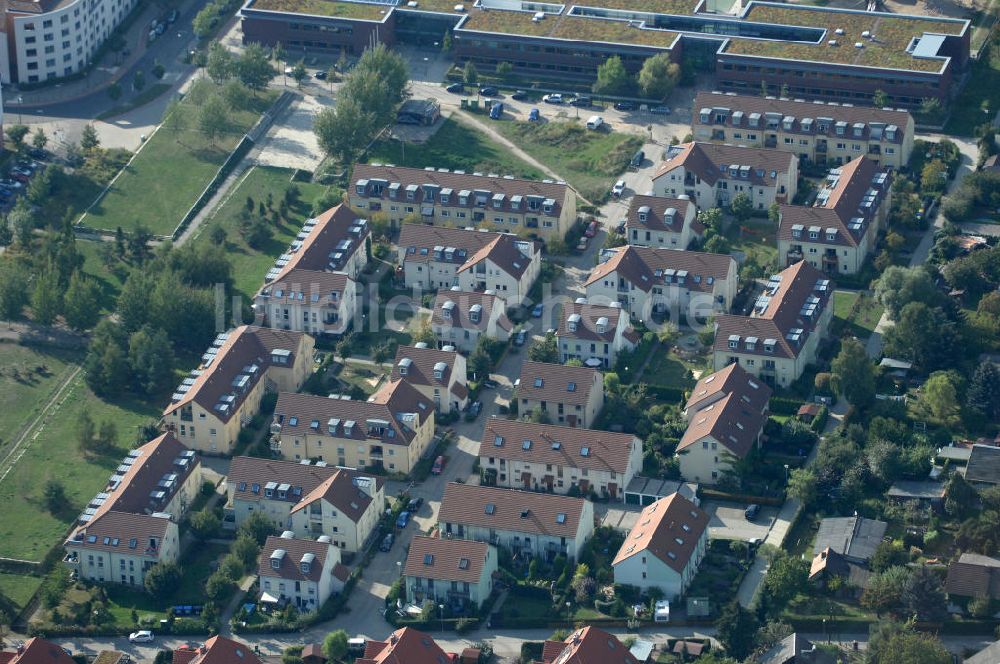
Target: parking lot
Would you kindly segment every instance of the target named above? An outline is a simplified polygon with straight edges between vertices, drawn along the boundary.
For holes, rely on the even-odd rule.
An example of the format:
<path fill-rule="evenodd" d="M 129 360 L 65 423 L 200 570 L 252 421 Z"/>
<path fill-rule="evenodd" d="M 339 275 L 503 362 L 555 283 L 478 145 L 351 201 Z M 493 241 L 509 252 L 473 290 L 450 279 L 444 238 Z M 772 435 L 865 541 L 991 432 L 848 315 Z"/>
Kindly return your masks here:
<path fill-rule="evenodd" d="M 767 535 L 774 521 L 778 508 L 774 507 L 762 507 L 753 522 L 747 521 L 744 515 L 745 506 L 729 503 L 720 503 L 712 501 L 706 501 L 699 506 L 710 515 L 709 537 L 713 539 L 723 539 L 748 540 L 756 538 L 763 540 Z M 638 506 L 615 504 L 614 506 L 598 505 L 596 510 L 603 526 L 608 526 L 625 531 L 630 530 L 636 523 L 641 510 Z"/>

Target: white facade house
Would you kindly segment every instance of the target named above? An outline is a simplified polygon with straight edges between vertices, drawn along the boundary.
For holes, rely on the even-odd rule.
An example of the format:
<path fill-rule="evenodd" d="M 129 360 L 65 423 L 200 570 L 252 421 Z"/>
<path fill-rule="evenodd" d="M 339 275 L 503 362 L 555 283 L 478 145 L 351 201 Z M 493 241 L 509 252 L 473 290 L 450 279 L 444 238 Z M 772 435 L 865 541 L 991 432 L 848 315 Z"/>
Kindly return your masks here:
<path fill-rule="evenodd" d="M 280 536 L 269 536 L 262 548 L 259 560 L 258 575 L 261 603 L 281 605 L 290 604 L 305 614 L 316 611 L 336 592 L 342 590 L 348 571 L 341 563 L 340 549 L 331 543 L 329 536 L 322 536 L 317 539 L 297 539 L 292 532 L 286 531 Z"/>
<path fill-rule="evenodd" d="M 413 346 L 398 345 L 391 380 L 401 379 L 414 388 L 435 405 L 436 410 L 441 413 L 462 412 L 468 403 L 467 370 L 466 358 L 451 347 L 446 347 L 441 349 L 429 348 L 425 343 L 418 343 Z"/>
<path fill-rule="evenodd" d="M 609 369 L 613 367 L 620 352 L 633 350 L 642 338 L 631 325 L 628 315 L 619 303 L 615 302 L 610 306 L 591 304 L 584 298 L 580 298 L 574 303 L 564 305 L 562 313 L 563 318 L 556 333 L 557 344 L 561 362 L 565 363 L 572 359 L 578 359 L 587 367 Z"/>
<path fill-rule="evenodd" d="M 513 325 L 506 313 L 507 302 L 490 289 L 483 292 L 463 291 L 458 286 L 450 290 L 440 292 L 435 298 L 432 311 L 431 324 L 439 348 L 452 347 L 464 353 L 473 353 L 481 335 L 504 343 L 509 340 Z"/>
<path fill-rule="evenodd" d="M 493 589 L 493 576 L 498 568 L 497 549 L 492 545 L 479 541 L 430 537 L 420 535 L 413 537 L 403 569 L 407 599 L 419 606 L 425 601 L 454 605 L 479 607 L 489 596 Z"/>
<path fill-rule="evenodd" d="M 629 202 L 629 207 L 625 220 L 625 234 L 628 243 L 634 245 L 686 250 L 693 240 L 702 238 L 705 230 L 704 226 L 697 218 L 697 207 L 685 193 L 675 198 L 647 195 L 635 195 Z"/>
<path fill-rule="evenodd" d="M 679 492 L 645 507 L 612 562 L 615 583 L 633 585 L 644 591 L 657 587 L 667 599 L 676 600 L 684 594 L 694 577 L 707 549 L 709 516 Z"/>

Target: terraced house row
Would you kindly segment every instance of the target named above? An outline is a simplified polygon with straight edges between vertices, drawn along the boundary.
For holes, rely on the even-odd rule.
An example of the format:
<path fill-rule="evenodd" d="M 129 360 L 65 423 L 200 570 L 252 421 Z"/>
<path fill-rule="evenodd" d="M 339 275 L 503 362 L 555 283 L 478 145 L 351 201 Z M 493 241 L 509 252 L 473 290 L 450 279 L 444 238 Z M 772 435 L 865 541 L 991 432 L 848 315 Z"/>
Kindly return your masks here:
<path fill-rule="evenodd" d="M 513 0 L 420 0 L 380 2 L 360 0 L 247 0 L 241 11 L 244 40 L 314 52 L 358 54 L 372 41 L 405 45 L 433 45 L 450 31 L 453 39 L 452 54 L 459 63 L 471 61 L 482 71 L 492 70 L 499 62 L 509 62 L 517 74 L 592 81 L 598 68 L 609 56 L 618 55 L 628 70 L 636 73 L 648 57 L 667 52 L 672 60 L 715 72 L 722 91 L 776 94 L 784 88 L 794 97 L 869 104 L 879 89 L 897 106 L 916 108 L 926 97 L 947 101 L 969 61 L 970 24 L 965 20 L 783 4 L 753 0 L 658 0 L 642 3 L 631 0 L 600 0 L 583 5 Z"/>

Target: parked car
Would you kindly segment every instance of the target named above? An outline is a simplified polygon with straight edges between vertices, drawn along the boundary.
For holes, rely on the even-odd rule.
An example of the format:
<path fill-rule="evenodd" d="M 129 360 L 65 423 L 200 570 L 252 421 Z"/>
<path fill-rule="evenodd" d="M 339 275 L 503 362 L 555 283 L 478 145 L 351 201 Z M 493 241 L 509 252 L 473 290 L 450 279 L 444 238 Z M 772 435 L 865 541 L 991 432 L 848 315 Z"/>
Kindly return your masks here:
<path fill-rule="evenodd" d="M 483 381 L 483 386 L 492 389 L 498 389 L 501 385 L 495 380 L 489 378 Z"/>
<path fill-rule="evenodd" d="M 471 403 L 469 409 L 469 413 L 473 418 L 478 417 L 482 409 L 482 402 L 477 400 Z"/>
<path fill-rule="evenodd" d="M 577 251 L 581 252 L 586 251 L 587 247 L 588 247 L 590 238 L 584 235 L 580 239 L 576 247 Z"/>
<path fill-rule="evenodd" d="M 154 639 L 154 634 L 149 630 L 140 630 L 130 634 L 128 638 L 130 643 L 151 643 Z"/>
<path fill-rule="evenodd" d="M 753 521 L 758 515 L 760 510 L 760 505 L 756 504 L 751 504 L 746 508 L 744 513 L 745 519 L 749 521 Z"/>
<path fill-rule="evenodd" d="M 670 115 L 671 111 L 670 107 L 663 105 L 658 105 L 650 108 L 649 111 L 651 114 L 666 115 Z"/>
<path fill-rule="evenodd" d="M 614 103 L 614 109 L 621 111 L 633 111 L 636 107 L 634 103 L 629 101 L 622 101 Z"/>
<path fill-rule="evenodd" d="M 313 75 L 315 79 L 320 80 L 322 81 L 327 79 L 327 72 L 323 70 L 317 70 Z"/>
<path fill-rule="evenodd" d="M 19 175 L 29 178 L 34 174 L 34 170 L 30 168 L 23 166 L 19 165 L 15 166 L 11 169 L 12 174 Z"/>
<path fill-rule="evenodd" d="M 16 190 L 23 188 L 23 184 L 13 179 L 7 178 L 0 180 L 0 185 L 9 189 Z"/>
<path fill-rule="evenodd" d="M 528 92 L 524 90 L 517 90 L 512 94 L 511 99 L 520 101 L 528 99 Z"/>
<path fill-rule="evenodd" d="M 499 92 L 497 88 L 493 86 L 483 86 L 479 88 L 479 95 L 489 97 L 498 96 Z"/>
<path fill-rule="evenodd" d="M 494 120 L 498 120 L 503 116 L 504 110 L 504 104 L 501 102 L 497 102 L 491 107 L 490 112 L 490 118 Z"/>
<path fill-rule="evenodd" d="M 447 86 L 446 91 L 450 93 L 459 94 L 464 94 L 465 90 L 465 86 L 461 83 L 454 83 Z"/>
<path fill-rule="evenodd" d="M 431 470 L 431 473 L 435 475 L 439 475 L 442 473 L 445 462 L 445 458 L 443 455 L 439 455 L 435 460 Z"/>
<path fill-rule="evenodd" d="M 531 313 L 532 317 L 537 318 L 541 318 L 543 313 L 543 308 L 544 310 L 543 304 L 539 303 L 534 306 Z"/>
<path fill-rule="evenodd" d="M 627 220 L 623 219 L 618 224 L 615 228 L 615 232 L 620 235 L 625 235 L 626 231 L 626 226 Z"/>
<path fill-rule="evenodd" d="M 167 23 L 172 24 L 176 21 L 179 15 L 178 10 L 174 9 L 168 15 L 166 19 Z"/>
<path fill-rule="evenodd" d="M 387 552 L 390 550 L 394 542 L 395 536 L 393 533 L 387 533 L 383 539 L 380 545 L 380 551 Z"/>
<path fill-rule="evenodd" d="M 30 174 L 25 172 L 12 169 L 10 175 L 12 178 L 20 183 L 28 183 L 30 180 Z"/>
<path fill-rule="evenodd" d="M 514 346 L 523 346 L 526 342 L 526 337 L 527 335 L 526 330 L 522 329 L 516 333 L 514 341 Z"/>
<path fill-rule="evenodd" d="M 587 129 L 592 130 L 597 130 L 601 128 L 605 123 L 603 117 L 598 115 L 594 115 L 589 118 L 586 123 Z"/>
<path fill-rule="evenodd" d="M 580 96 L 570 101 L 570 105 L 575 107 L 586 108 L 590 107 L 593 103 L 592 98 L 588 96 Z"/>
<path fill-rule="evenodd" d="M 284 75 L 289 76 L 293 76 L 294 72 L 294 68 L 290 66 L 286 66 L 284 69 Z"/>
<path fill-rule="evenodd" d="M 635 154 L 632 159 L 630 165 L 634 168 L 639 168 L 645 160 L 645 155 L 643 150 L 638 150 Z"/>
<path fill-rule="evenodd" d="M 528 120 L 534 122 L 538 122 L 540 119 L 540 113 L 538 108 L 533 108 L 529 111 Z"/>
<path fill-rule="evenodd" d="M 398 528 L 402 529 L 406 527 L 410 519 L 410 512 L 403 510 L 397 518 L 396 525 Z"/>
<path fill-rule="evenodd" d="M 408 512 L 415 513 L 419 510 L 422 505 L 424 501 L 422 497 L 417 497 L 412 499 L 408 502 L 407 509 Z"/>
<path fill-rule="evenodd" d="M 620 179 L 614 185 L 611 192 L 613 196 L 619 198 L 623 195 L 625 188 L 625 181 Z"/>
<path fill-rule="evenodd" d="M 597 235 L 598 225 L 596 220 L 590 222 L 590 223 L 585 231 L 584 235 L 589 238 L 593 238 Z"/>
<path fill-rule="evenodd" d="M 542 100 L 546 103 L 553 104 L 563 104 L 564 102 L 563 95 L 558 93 L 551 93 L 543 96 Z"/>

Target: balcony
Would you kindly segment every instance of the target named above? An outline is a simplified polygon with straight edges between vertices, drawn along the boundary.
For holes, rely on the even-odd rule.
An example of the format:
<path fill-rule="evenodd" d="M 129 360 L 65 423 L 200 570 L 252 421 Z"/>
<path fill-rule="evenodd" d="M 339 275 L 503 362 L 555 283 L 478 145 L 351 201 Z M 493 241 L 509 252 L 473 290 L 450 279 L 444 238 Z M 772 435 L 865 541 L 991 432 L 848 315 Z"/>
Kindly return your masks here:
<path fill-rule="evenodd" d="M 270 450 L 275 452 L 280 451 L 281 445 L 281 441 L 280 437 L 276 436 L 271 436 L 269 443 Z"/>
<path fill-rule="evenodd" d="M 63 563 L 68 565 L 75 566 L 79 564 L 80 562 L 78 554 L 74 552 L 75 553 L 67 553 L 63 559 Z"/>
<path fill-rule="evenodd" d="M 777 135 L 770 135 L 765 138 L 764 143 L 764 148 L 777 148 Z"/>
<path fill-rule="evenodd" d="M 626 293 L 630 290 L 628 282 L 619 282 L 616 288 L 617 292 L 622 293 Z"/>
<path fill-rule="evenodd" d="M 827 142 L 824 140 L 817 140 L 815 148 L 817 153 L 826 153 L 828 149 Z"/>

